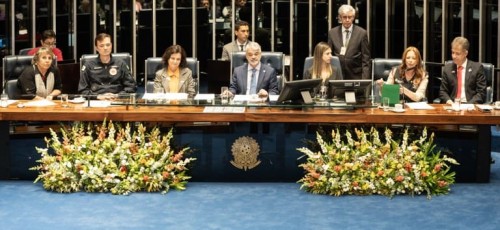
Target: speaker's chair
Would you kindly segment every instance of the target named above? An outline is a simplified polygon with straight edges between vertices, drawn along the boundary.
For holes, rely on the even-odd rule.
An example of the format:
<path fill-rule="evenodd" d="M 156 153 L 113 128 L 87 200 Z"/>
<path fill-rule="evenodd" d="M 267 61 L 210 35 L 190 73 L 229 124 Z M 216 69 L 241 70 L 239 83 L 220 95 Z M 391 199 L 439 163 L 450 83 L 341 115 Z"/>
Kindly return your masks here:
<path fill-rule="evenodd" d="M 343 79 L 343 76 L 340 61 L 338 57 L 336 56 L 332 56 L 331 63 L 331 65 L 337 69 L 337 71 L 336 73 L 338 77 L 339 75 L 338 79 Z M 303 68 L 303 77 L 306 73 L 306 71 L 308 71 L 311 67 L 313 63 L 314 57 L 310 56 L 311 57 L 306 57 Z"/>
<path fill-rule="evenodd" d="M 375 83 L 377 80 L 382 78 L 385 81 L 387 81 L 390 72 L 392 68 L 401 64 L 401 59 L 390 59 L 376 58 L 372 60 L 372 86 L 373 84 L 372 93 L 372 97 L 374 102 L 379 102 L 381 101 L 380 96 L 380 87 Z"/>
<path fill-rule="evenodd" d="M 486 97 L 485 104 L 489 104 L 493 103 L 494 99 L 495 76 L 495 72 L 494 70 L 495 68 L 493 64 L 489 63 L 482 63 L 485 77 L 487 82 Z"/>
<path fill-rule="evenodd" d="M 133 72 L 132 67 L 133 69 L 132 62 L 132 56 L 128 53 L 113 53 L 111 54 L 113 58 L 119 59 L 123 61 L 129 66 L 130 70 L 130 71 L 133 75 Z M 94 59 L 98 57 L 98 54 L 83 54 L 80 59 L 80 68 L 89 60 L 90 60 Z"/>
<path fill-rule="evenodd" d="M 21 99 L 22 97 L 22 93 L 17 84 L 18 84 L 18 80 L 16 79 L 10 79 L 12 80 L 7 80 L 7 82 L 5 84 L 5 93 L 8 95 L 9 99 Z"/>
<path fill-rule="evenodd" d="M 13 55 L 11 56 L 7 56 L 3 58 L 3 83 L 5 88 L 4 91 L 8 94 L 10 99 L 20 99 L 21 94 L 21 90 L 17 86 L 17 80 L 22 72 L 25 68 L 32 65 L 31 63 L 34 56 L 26 55 Z"/>
<path fill-rule="evenodd" d="M 286 81 L 286 77 L 284 75 L 284 54 L 281 52 L 261 52 L 261 63 L 266 64 L 270 66 L 275 69 L 277 74 L 278 90 L 281 91 L 282 87 Z M 231 55 L 231 70 L 230 83 L 232 80 L 232 75 L 235 68 L 244 64 L 247 63 L 246 54 L 245 52 L 232 52 Z"/>
<path fill-rule="evenodd" d="M 160 69 L 165 67 L 163 62 L 162 57 L 150 57 L 145 60 L 145 93 L 154 93 L 154 85 L 155 73 Z M 192 76 L 195 83 L 195 87 L 196 93 L 199 93 L 199 62 L 197 58 L 191 57 L 186 57 L 187 66 L 192 72 Z"/>
<path fill-rule="evenodd" d="M 19 55 L 28 55 L 29 51 L 33 48 L 24 48 L 20 50 L 19 51 Z"/>

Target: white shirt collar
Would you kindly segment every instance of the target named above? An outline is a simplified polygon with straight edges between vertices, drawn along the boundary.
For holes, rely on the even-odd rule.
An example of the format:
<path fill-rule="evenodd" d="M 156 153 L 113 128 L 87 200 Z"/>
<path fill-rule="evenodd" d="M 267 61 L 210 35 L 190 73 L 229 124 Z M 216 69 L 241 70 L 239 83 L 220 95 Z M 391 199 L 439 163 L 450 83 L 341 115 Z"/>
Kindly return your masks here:
<path fill-rule="evenodd" d="M 342 26 L 342 30 L 343 28 L 342 32 L 345 32 L 347 30 L 352 33 L 353 25 L 353 24 L 348 28 L 346 28 Z"/>
<path fill-rule="evenodd" d="M 261 64 L 260 62 L 255 68 L 257 70 L 258 73 L 260 70 Z M 254 69 L 254 67 L 253 67 L 249 64 L 248 63 L 248 67 L 247 71 L 252 71 L 250 70 Z"/>

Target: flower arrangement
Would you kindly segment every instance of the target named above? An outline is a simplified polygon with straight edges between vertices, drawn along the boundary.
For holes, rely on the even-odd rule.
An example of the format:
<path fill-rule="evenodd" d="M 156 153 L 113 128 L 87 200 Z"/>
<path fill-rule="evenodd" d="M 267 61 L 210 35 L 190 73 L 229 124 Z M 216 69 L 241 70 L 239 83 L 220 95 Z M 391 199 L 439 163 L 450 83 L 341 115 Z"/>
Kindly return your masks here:
<path fill-rule="evenodd" d="M 404 129 L 402 141 L 394 140 L 392 130 L 385 128 L 385 141 L 380 140 L 379 133 L 373 126 L 368 133 L 355 127 L 356 138 L 346 129 L 344 139 L 338 128 L 331 131 L 331 142 L 326 141 L 318 132 L 317 136 L 318 152 L 305 147 L 297 149 L 307 156 L 307 161 L 299 166 L 307 171 L 305 176 L 298 181 L 301 185 L 301 189 L 317 194 L 325 194 L 338 196 L 347 194 L 358 195 L 378 194 L 392 196 L 399 194 L 408 194 L 412 195 L 426 193 L 429 199 L 431 195 L 446 194 L 450 191 L 450 185 L 454 183 L 455 173 L 450 170 L 450 164 L 458 164 L 455 159 L 445 156 L 441 156 L 440 151 L 435 151 L 433 142 L 434 134 L 428 137 L 426 129 L 422 130 L 421 137 L 414 141 L 410 141 L 408 129 Z"/>
<path fill-rule="evenodd" d="M 173 135 L 171 129 L 166 135 L 162 135 L 157 127 L 149 131 L 140 123 L 133 132 L 128 122 L 123 128 L 120 124 L 104 121 L 100 126 L 89 123 L 75 123 L 70 130 L 61 129 L 61 138 L 58 137 L 57 133 L 50 129 L 51 138 L 46 138 L 47 148 L 36 148 L 41 155 L 41 159 L 36 162 L 40 164 L 30 169 L 40 171 L 35 183 L 41 180 L 45 189 L 60 192 L 74 192 L 82 190 L 89 192 L 110 192 L 114 194 L 127 194 L 138 191 L 159 191 L 168 192 L 170 188 L 184 190 L 188 179 L 191 177 L 187 175 L 187 165 L 197 159 L 184 157 L 190 150 L 186 147 L 176 152 L 171 146 Z"/>

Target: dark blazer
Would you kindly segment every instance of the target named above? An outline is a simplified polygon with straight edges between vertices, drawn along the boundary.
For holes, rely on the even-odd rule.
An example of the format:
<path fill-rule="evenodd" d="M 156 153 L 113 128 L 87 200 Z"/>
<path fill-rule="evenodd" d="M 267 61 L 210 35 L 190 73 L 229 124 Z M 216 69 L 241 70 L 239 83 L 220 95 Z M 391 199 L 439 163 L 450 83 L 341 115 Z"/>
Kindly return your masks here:
<path fill-rule="evenodd" d="M 277 81 L 276 72 L 273 68 L 265 64 L 261 63 L 259 73 L 257 85 L 257 93 L 261 89 L 265 90 L 271 95 L 275 95 L 279 94 Z M 248 63 L 247 63 L 235 68 L 233 72 L 232 81 L 229 89 L 232 94 L 242 94 L 240 95 L 246 94 L 248 74 Z"/>
<path fill-rule="evenodd" d="M 343 45 L 343 41 L 342 37 L 343 29 L 342 24 L 328 31 L 328 43 L 332 49 L 333 55 L 339 57 L 342 69 L 343 78 L 347 80 L 352 79 L 370 79 L 370 46 L 366 30 L 354 24 L 345 55 L 340 55 L 341 48 Z"/>
<path fill-rule="evenodd" d="M 487 84 L 482 64 L 468 60 L 467 61 L 467 65 L 465 71 L 465 87 L 467 103 L 480 104 L 485 102 L 486 96 L 486 90 Z M 440 89 L 440 98 L 442 103 L 446 103 L 446 101 L 451 100 L 453 101 L 456 96 L 457 90 L 457 65 L 454 63 L 449 63 L 444 66 L 442 74 L 442 79 Z"/>

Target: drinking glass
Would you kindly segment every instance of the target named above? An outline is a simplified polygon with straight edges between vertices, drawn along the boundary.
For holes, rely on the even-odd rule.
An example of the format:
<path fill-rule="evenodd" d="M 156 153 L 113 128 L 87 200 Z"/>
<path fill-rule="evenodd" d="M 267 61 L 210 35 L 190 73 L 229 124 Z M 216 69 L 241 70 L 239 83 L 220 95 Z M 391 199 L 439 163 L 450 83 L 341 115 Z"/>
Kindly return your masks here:
<path fill-rule="evenodd" d="M 228 88 L 227 86 L 223 86 L 222 88 L 221 86 L 221 95 L 220 93 L 221 103 L 223 104 L 227 104 L 229 101 Z"/>
<path fill-rule="evenodd" d="M 461 103 L 460 99 L 456 98 L 455 97 L 454 102 L 452 105 L 452 109 L 455 111 L 460 111 Z"/>
<path fill-rule="evenodd" d="M 8 95 L 6 94 L 1 94 L 0 98 L 1 102 L 0 100 L 0 106 L 3 107 L 7 107 L 8 105 Z"/>
<path fill-rule="evenodd" d="M 383 97 L 382 102 L 382 107 L 384 111 L 388 111 L 390 106 L 390 98 L 386 97 Z"/>
<path fill-rule="evenodd" d="M 68 94 L 61 94 L 60 96 L 61 102 L 61 106 L 67 108 L 65 107 L 69 107 L 68 100 Z"/>
<path fill-rule="evenodd" d="M 324 85 L 323 84 L 320 88 L 320 100 L 322 101 L 326 100 L 327 96 L 328 87 Z"/>
<path fill-rule="evenodd" d="M 134 105 L 136 104 L 136 95 L 135 93 L 131 93 L 129 96 L 129 104 Z"/>

